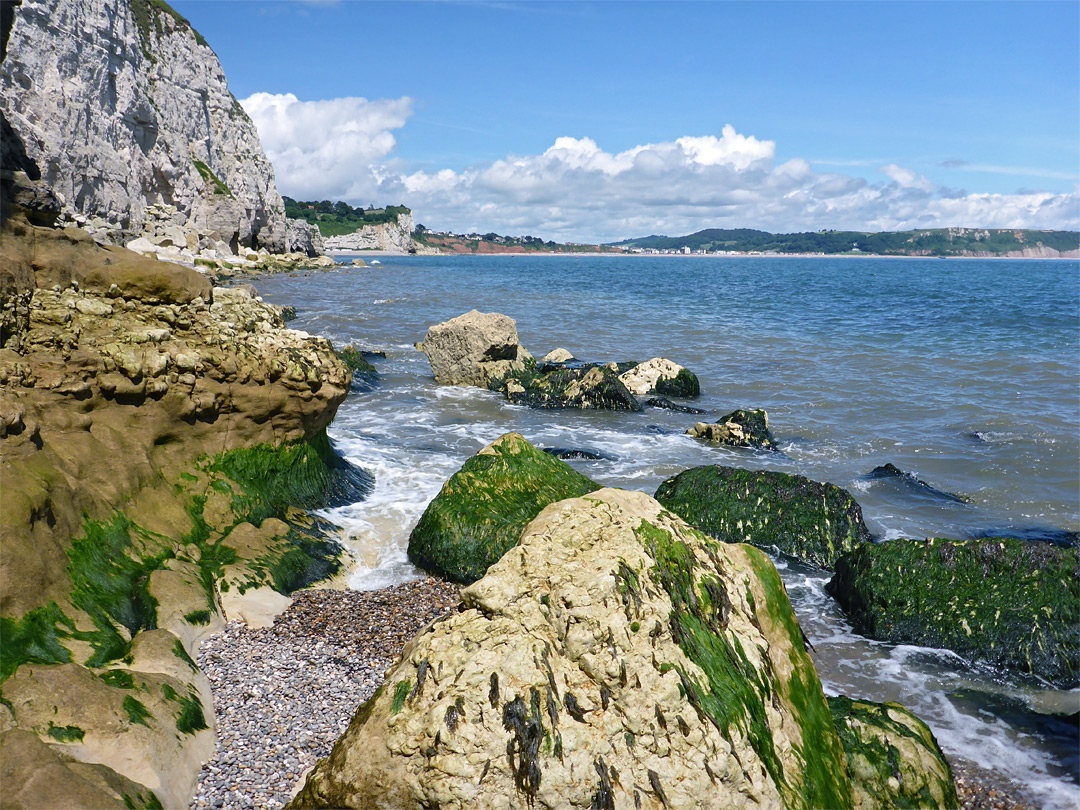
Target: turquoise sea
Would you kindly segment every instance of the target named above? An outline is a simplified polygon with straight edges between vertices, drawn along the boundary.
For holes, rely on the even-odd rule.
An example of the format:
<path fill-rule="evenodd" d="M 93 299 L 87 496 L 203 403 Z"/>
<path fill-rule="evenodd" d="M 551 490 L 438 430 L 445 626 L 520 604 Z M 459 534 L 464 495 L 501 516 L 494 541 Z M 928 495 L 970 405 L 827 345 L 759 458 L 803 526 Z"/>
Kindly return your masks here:
<path fill-rule="evenodd" d="M 259 279 L 256 286 L 267 301 L 297 307 L 296 328 L 387 353 L 376 389 L 350 395 L 329 432 L 341 453 L 376 474 L 375 492 L 364 502 L 327 512 L 358 561 L 350 577 L 353 588 L 377 588 L 419 575 L 405 558 L 408 534 L 429 500 L 470 455 L 501 434 L 515 429 L 539 446 L 589 449 L 605 456 L 602 460 L 570 462 L 599 483 L 653 492 L 662 480 L 688 467 L 714 463 L 797 473 L 846 488 L 859 500 L 871 531 L 879 538 L 940 536 L 959 539 L 990 534 L 1073 540 L 1080 529 L 1080 262 L 1023 260 L 735 257 L 508 256 L 379 257 L 379 265 Z M 1051 716 L 1080 711 L 1080 691 L 1066 692 L 971 664 L 948 652 L 870 641 L 854 634 L 824 588 L 826 573 L 777 560 L 828 692 L 903 703 L 929 722 L 947 754 L 1023 787 L 1036 807 L 1075 808 L 1080 801 L 1080 738 L 1074 723 Z M 474 308 L 515 318 L 521 341 L 537 358 L 560 345 L 582 360 L 641 360 L 665 356 L 697 372 L 704 392 L 695 404 L 717 417 L 738 407 L 764 407 L 782 453 L 705 446 L 682 434 L 698 417 L 650 408 L 639 414 L 539 411 L 515 407 L 489 391 L 435 385 L 426 358 L 413 348 L 430 326 Z M 966 504 L 902 479 L 871 479 L 870 470 L 888 462 Z"/>

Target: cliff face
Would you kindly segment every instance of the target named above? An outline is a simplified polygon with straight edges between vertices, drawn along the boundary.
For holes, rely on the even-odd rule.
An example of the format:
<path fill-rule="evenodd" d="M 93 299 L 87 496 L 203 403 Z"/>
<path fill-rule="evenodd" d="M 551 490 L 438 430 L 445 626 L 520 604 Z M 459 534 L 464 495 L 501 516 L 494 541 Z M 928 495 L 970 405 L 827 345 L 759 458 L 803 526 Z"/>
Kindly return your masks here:
<path fill-rule="evenodd" d="M 217 56 L 196 31 L 161 0 L 23 0 L 5 13 L 6 56 L 0 69 L 0 109 L 48 188 L 59 198 L 63 214 L 102 240 L 122 244 L 140 235 L 154 235 L 171 225 L 185 230 L 187 242 L 224 243 L 236 254 L 240 247 L 286 250 L 286 227 L 283 203 L 254 125 L 230 92 Z"/>
<path fill-rule="evenodd" d="M 406 253 L 414 248 L 411 235 L 415 227 L 413 215 L 410 213 L 399 215 L 396 222 L 365 225 L 353 233 L 339 236 L 327 237 L 323 239 L 323 246 L 328 250 L 359 250 L 372 249 Z"/>

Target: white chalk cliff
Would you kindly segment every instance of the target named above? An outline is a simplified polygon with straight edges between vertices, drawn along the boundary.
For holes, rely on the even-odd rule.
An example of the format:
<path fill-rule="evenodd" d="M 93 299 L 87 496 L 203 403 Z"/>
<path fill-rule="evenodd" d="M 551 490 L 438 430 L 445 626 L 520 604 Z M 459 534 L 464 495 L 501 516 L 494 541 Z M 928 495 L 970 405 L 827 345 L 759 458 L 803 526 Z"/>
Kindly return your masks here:
<path fill-rule="evenodd" d="M 3 16 L 6 46 L 0 71 L 0 109 L 44 184 L 61 203 L 62 217 L 86 228 L 100 241 L 122 244 L 141 236 L 159 240 L 167 230 L 193 248 L 226 245 L 234 255 L 244 248 L 278 252 L 309 247 L 287 243 L 285 210 L 255 126 L 230 91 L 216 53 L 185 19 L 158 0 L 23 0 L 8 7 Z"/>
<path fill-rule="evenodd" d="M 326 250 L 337 250 L 346 251 L 371 249 L 405 253 L 414 248 L 411 235 L 415 227 L 412 212 L 398 215 L 396 222 L 364 225 L 353 233 L 337 236 L 323 238 L 323 245 Z"/>

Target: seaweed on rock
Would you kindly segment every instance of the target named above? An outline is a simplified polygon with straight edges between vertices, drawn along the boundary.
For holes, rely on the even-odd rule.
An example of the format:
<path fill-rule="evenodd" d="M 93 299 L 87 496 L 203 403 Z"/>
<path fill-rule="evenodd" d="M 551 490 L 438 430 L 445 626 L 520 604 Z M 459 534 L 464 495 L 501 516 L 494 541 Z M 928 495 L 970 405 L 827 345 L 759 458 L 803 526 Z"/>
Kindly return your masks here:
<path fill-rule="evenodd" d="M 716 465 L 689 469 L 663 482 L 656 492 L 656 499 L 694 527 L 725 542 L 744 542 L 767 548 L 771 547 L 815 566 L 831 569 L 840 554 L 870 540 L 871 536 L 863 521 L 861 507 L 846 491 L 828 483 L 823 484 L 800 476 L 771 471 L 756 471 Z"/>
<path fill-rule="evenodd" d="M 846 611 L 856 630 L 873 638 L 950 649 L 970 659 L 1040 676 L 1061 688 L 1074 688 L 1080 681 L 1080 560 L 1077 549 L 1011 538 L 988 538 L 966 541 L 940 539 L 898 540 L 862 546 L 838 559 L 835 575 L 826 587 Z"/>
<path fill-rule="evenodd" d="M 487 568 L 518 542 L 525 527 L 547 504 L 567 498 L 581 496 L 600 487 L 560 460 L 536 448 L 518 434 L 510 433 L 503 436 L 468 460 L 447 482 L 428 506 L 410 535 L 408 553 L 411 560 L 420 567 L 454 581 L 469 584 L 483 576 Z"/>

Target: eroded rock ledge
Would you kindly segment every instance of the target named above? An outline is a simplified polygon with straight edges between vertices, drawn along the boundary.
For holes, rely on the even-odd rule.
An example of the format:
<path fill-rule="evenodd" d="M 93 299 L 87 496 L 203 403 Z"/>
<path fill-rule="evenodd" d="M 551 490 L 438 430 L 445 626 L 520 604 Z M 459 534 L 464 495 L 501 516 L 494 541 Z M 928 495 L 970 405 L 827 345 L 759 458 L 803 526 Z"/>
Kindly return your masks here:
<path fill-rule="evenodd" d="M 330 497 L 357 499 L 371 480 L 335 457 L 324 431 L 348 391 L 350 373 L 326 340 L 285 329 L 278 309 L 262 302 L 249 287 L 217 289 L 195 270 L 142 257 L 122 248 L 100 247 L 83 230 L 37 228 L 16 216 L 8 218 L 0 243 L 0 424 L 4 505 L 0 528 L 0 624 L 4 649 L 0 714 L 4 806 L 172 807 L 186 805 L 214 739 L 208 684 L 190 658 L 200 640 L 221 626 L 223 614 L 257 621 L 286 604 L 288 591 L 335 573 L 340 552 L 296 506 L 313 506 Z"/>

